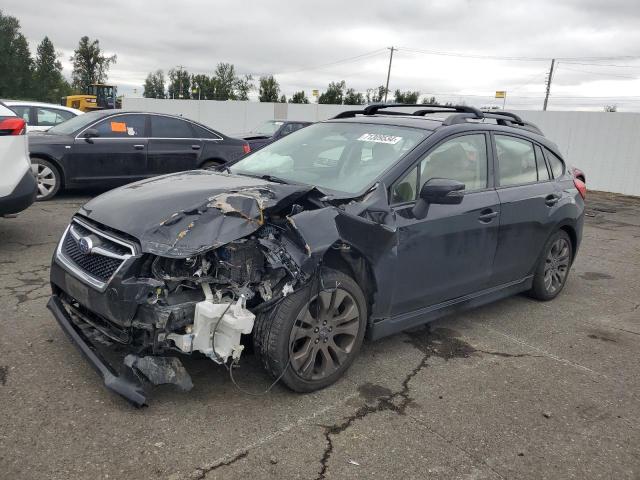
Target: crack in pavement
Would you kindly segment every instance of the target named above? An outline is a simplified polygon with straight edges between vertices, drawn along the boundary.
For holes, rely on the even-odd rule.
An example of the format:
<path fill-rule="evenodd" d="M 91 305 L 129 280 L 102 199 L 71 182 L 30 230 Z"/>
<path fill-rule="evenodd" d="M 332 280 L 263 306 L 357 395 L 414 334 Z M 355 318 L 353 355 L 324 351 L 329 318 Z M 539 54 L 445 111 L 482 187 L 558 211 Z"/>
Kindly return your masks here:
<path fill-rule="evenodd" d="M 512 354 L 500 352 L 479 350 L 458 338 L 459 334 L 453 330 L 445 328 L 439 328 L 432 331 L 428 325 L 423 329 L 416 331 L 405 332 L 408 337 L 406 341 L 422 352 L 423 356 L 421 360 L 403 379 L 400 390 L 376 397 L 377 404 L 373 405 L 366 404 L 359 408 L 342 422 L 329 426 L 323 426 L 326 446 L 320 461 L 320 469 L 315 480 L 324 480 L 329 467 L 328 463 L 334 450 L 333 437 L 342 433 L 350 427 L 355 422 L 375 413 L 386 411 L 391 411 L 400 415 L 405 415 L 407 407 L 415 401 L 409 396 L 410 388 L 409 383 L 421 370 L 428 366 L 428 360 L 433 357 L 438 357 L 448 361 L 454 358 L 468 358 L 474 354 L 483 353 L 507 358 L 542 357 L 538 355 L 522 354 Z M 362 396 L 370 399 L 371 385 L 359 386 Z M 382 387 L 378 387 L 380 391 L 387 390 Z M 478 461 L 472 456 L 466 452 L 473 460 Z M 498 472 L 493 472 L 500 476 Z"/>
<path fill-rule="evenodd" d="M 224 461 L 219 461 L 209 466 L 202 468 L 198 469 L 197 472 L 200 471 L 199 476 L 195 477 L 195 480 L 204 480 L 207 474 L 219 468 L 224 466 L 228 466 L 248 456 L 248 450 L 246 450 L 237 454 L 228 460 Z"/>

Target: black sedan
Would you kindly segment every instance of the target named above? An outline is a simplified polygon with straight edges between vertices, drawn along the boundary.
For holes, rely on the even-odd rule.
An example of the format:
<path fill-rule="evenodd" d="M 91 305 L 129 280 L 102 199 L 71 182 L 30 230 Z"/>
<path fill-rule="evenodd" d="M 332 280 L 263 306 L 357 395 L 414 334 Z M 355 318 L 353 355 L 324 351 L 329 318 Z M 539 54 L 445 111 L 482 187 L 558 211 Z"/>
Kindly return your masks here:
<path fill-rule="evenodd" d="M 249 144 L 252 152 L 266 145 L 286 136 L 295 131 L 310 125 L 313 122 L 299 121 L 269 120 L 261 124 L 250 132 L 237 134 L 233 136 L 246 140 Z"/>
<path fill-rule="evenodd" d="M 49 200 L 63 188 L 92 187 L 114 187 L 149 177 L 180 171 L 215 167 L 237 159 L 250 151 L 247 141 L 228 137 L 201 124 L 181 117 L 162 114 L 138 112 L 116 112 L 112 110 L 87 113 L 64 122 L 44 133 L 29 135 L 29 148 L 32 165 L 40 186 L 38 200 Z"/>

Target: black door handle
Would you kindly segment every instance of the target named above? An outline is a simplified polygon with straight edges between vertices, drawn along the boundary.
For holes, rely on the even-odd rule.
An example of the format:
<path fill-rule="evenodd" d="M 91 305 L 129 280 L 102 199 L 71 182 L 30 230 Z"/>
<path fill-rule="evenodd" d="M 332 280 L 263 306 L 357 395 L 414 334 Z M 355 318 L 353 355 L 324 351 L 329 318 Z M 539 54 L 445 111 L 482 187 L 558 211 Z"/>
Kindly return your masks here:
<path fill-rule="evenodd" d="M 133 148 L 137 150 L 143 150 L 145 147 L 145 145 L 137 144 L 132 146 L 134 147 Z"/>
<path fill-rule="evenodd" d="M 194 150 L 199 150 L 201 148 L 200 145 L 191 145 L 191 148 Z"/>
<path fill-rule="evenodd" d="M 481 215 L 477 219 L 482 223 L 490 223 L 493 219 L 494 218 L 498 216 L 499 212 L 495 211 L 491 209 L 486 209 L 481 211 Z"/>
<path fill-rule="evenodd" d="M 555 205 L 560 199 L 560 195 L 556 194 L 551 194 L 545 197 L 545 204 L 550 207 Z"/>

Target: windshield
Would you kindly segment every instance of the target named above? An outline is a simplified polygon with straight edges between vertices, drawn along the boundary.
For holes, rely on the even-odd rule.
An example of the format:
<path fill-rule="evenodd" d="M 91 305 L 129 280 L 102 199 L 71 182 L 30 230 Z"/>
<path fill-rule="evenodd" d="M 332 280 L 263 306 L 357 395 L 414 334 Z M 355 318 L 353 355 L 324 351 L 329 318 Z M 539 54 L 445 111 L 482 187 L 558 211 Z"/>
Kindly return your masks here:
<path fill-rule="evenodd" d="M 257 127 L 252 130 L 251 133 L 256 133 L 262 135 L 268 136 L 272 136 L 280 127 L 285 122 L 270 120 L 272 121 L 267 121 L 261 124 Z"/>
<path fill-rule="evenodd" d="M 98 112 L 89 112 L 72 118 L 57 125 L 49 129 L 47 133 L 61 135 L 68 135 L 103 117 L 105 115 Z"/>
<path fill-rule="evenodd" d="M 258 176 L 271 175 L 284 180 L 351 194 L 355 194 L 361 192 L 384 172 L 431 133 L 425 130 L 387 125 L 336 122 L 315 124 L 296 132 L 249 155 L 233 165 L 230 169 L 233 173 Z"/>

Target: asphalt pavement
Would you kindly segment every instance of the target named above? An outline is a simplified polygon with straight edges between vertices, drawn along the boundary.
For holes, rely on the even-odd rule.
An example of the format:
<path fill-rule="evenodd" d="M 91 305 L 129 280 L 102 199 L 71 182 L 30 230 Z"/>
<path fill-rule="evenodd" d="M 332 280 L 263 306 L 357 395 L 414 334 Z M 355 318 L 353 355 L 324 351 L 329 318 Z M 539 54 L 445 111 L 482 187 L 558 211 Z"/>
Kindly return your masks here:
<path fill-rule="evenodd" d="M 0 479 L 213 479 L 218 478 L 401 479 L 638 479 L 640 470 L 640 199 L 590 192 L 583 243 L 563 293 L 553 302 L 541 303 L 520 295 L 476 310 L 442 319 L 426 327 L 367 344 L 346 377 L 330 388 L 307 395 L 296 394 L 278 385 L 267 395 L 251 396 L 237 390 L 224 368 L 202 358 L 185 362 L 196 387 L 186 394 L 170 386 L 154 387 L 148 408 L 136 409 L 104 388 L 98 376 L 62 332 L 45 307 L 49 293 L 48 272 L 52 252 L 69 219 L 88 197 L 85 191 L 36 204 L 16 218 L 0 219 Z M 245 389 L 264 390 L 272 381 L 252 355 L 243 356 L 236 378 Z"/>

